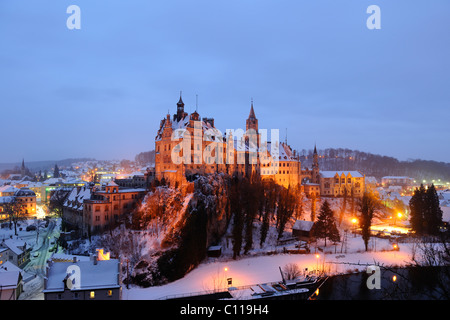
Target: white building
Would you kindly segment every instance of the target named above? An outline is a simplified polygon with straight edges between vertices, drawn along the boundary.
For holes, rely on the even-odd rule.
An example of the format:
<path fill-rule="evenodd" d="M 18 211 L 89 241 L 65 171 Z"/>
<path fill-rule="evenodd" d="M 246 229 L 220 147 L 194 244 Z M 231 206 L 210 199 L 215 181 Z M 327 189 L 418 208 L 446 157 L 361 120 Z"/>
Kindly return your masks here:
<path fill-rule="evenodd" d="M 70 262 L 57 262 L 49 261 L 46 278 L 44 280 L 44 294 L 45 300 L 120 300 L 122 292 L 121 283 L 121 265 L 118 259 L 102 260 L 98 260 L 96 255 L 93 259 L 80 261 L 75 258 Z M 68 273 L 69 267 L 73 268 L 77 271 L 72 276 L 75 278 L 69 277 Z M 76 282 L 69 286 L 67 281 L 73 281 L 74 278 Z"/>

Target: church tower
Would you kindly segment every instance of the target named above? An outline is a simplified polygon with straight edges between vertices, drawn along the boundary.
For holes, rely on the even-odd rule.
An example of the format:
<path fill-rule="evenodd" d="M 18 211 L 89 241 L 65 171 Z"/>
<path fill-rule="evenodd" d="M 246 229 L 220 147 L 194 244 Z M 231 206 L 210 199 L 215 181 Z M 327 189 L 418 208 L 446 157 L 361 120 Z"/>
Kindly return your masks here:
<path fill-rule="evenodd" d="M 319 183 L 319 170 L 318 155 L 316 147 L 316 145 L 315 144 L 313 155 L 312 175 L 312 183 Z"/>
<path fill-rule="evenodd" d="M 25 172 L 26 170 L 24 162 L 24 158 L 23 157 L 21 168 L 21 176 L 23 177 L 25 176 Z"/>

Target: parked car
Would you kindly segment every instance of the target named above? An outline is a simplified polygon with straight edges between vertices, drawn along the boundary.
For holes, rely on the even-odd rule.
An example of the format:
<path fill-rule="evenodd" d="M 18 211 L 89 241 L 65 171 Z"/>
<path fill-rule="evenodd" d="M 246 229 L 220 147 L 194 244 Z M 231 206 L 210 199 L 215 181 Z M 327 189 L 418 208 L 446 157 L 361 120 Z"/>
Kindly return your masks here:
<path fill-rule="evenodd" d="M 32 225 L 30 225 L 26 227 L 26 231 L 32 231 L 36 230 L 36 226 Z"/>

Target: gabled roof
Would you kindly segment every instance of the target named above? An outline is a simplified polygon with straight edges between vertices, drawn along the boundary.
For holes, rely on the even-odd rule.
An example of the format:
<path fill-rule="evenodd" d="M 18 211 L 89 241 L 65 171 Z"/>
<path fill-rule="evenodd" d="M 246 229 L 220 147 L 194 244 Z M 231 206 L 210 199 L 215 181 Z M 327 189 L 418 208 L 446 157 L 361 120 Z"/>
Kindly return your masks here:
<path fill-rule="evenodd" d="M 332 178 L 336 176 L 336 175 L 340 177 L 344 175 L 346 177 L 350 175 L 350 176 L 355 177 L 363 177 L 363 175 L 358 171 L 320 171 L 320 175 L 324 178 Z"/>

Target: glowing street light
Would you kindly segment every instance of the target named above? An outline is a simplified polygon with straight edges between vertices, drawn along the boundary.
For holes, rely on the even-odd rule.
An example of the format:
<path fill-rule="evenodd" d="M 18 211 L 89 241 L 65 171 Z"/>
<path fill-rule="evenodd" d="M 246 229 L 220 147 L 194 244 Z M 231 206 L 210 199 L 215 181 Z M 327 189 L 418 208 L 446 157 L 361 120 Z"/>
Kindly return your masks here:
<path fill-rule="evenodd" d="M 351 221 L 353 225 L 353 232 L 355 238 L 356 236 L 356 231 L 358 220 L 357 218 L 353 218 Z"/>

